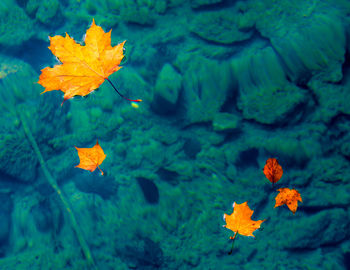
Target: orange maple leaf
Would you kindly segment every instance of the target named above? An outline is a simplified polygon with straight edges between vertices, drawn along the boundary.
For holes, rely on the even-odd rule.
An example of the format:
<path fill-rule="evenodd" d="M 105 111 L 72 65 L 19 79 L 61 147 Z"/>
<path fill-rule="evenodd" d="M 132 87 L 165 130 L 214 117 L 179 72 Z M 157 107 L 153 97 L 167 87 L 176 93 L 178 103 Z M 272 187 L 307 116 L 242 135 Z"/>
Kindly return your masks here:
<path fill-rule="evenodd" d="M 124 56 L 123 53 L 123 48 L 125 41 L 113 47 L 111 45 L 111 30 L 106 34 L 101 27 L 96 25 L 94 19 L 91 26 L 87 31 L 85 39 L 85 46 L 78 44 L 66 33 L 66 37 L 60 36 L 50 37 L 50 44 L 49 48 L 56 57 L 61 61 L 62 65 L 55 65 L 53 68 L 47 67 L 43 69 L 38 81 L 45 89 L 42 93 L 55 90 L 61 90 L 64 94 L 64 101 L 77 95 L 86 96 L 101 85 L 107 79 L 118 94 L 129 101 L 140 102 L 140 99 L 135 100 L 131 100 L 125 97 L 119 92 L 108 78 L 113 73 L 121 68 L 119 65 Z"/>
<path fill-rule="evenodd" d="M 297 190 L 293 189 L 285 188 L 281 188 L 277 190 L 277 191 L 281 192 L 276 196 L 275 200 L 276 200 L 275 208 L 282 205 L 286 204 L 288 207 L 293 213 L 294 215 L 297 210 L 298 205 L 298 201 L 302 202 L 302 199 L 300 194 Z"/>
<path fill-rule="evenodd" d="M 283 174 L 283 170 L 276 158 L 268 158 L 264 167 L 263 172 L 268 180 L 272 183 L 272 185 L 278 181 L 279 181 Z"/>
<path fill-rule="evenodd" d="M 102 170 L 99 167 L 102 163 L 106 156 L 103 151 L 97 140 L 96 145 L 91 148 L 82 148 L 74 147 L 77 149 L 79 158 L 80 160 L 80 164 L 74 167 L 76 167 L 80 168 L 93 172 L 96 168 L 96 166 L 100 170 L 102 175 L 104 174 Z"/>
<path fill-rule="evenodd" d="M 254 211 L 250 209 L 246 202 L 239 204 L 234 203 L 233 206 L 233 213 L 230 215 L 224 214 L 224 219 L 226 223 L 226 225 L 222 225 L 225 227 L 231 230 L 235 233 L 233 237 L 230 237 L 230 239 L 235 239 L 237 233 L 246 236 L 253 236 L 254 238 L 253 232 L 258 229 L 260 228 L 261 223 L 265 221 L 265 220 L 252 221 L 251 217 Z"/>

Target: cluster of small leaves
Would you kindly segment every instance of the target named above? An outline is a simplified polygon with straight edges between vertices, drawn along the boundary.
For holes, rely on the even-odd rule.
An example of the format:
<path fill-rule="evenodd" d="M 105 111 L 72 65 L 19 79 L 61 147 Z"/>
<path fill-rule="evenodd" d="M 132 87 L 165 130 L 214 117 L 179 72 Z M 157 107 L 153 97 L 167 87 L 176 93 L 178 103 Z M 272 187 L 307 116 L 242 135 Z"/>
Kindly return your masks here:
<path fill-rule="evenodd" d="M 280 192 L 275 198 L 276 201 L 275 208 L 280 206 L 286 204 L 291 211 L 292 211 L 294 215 L 296 211 L 298 206 L 298 201 L 302 202 L 301 196 L 299 192 L 298 191 L 294 189 L 284 188 L 279 188 L 281 189 L 276 190 Z M 278 162 L 276 158 L 269 158 L 266 162 L 263 171 L 266 177 L 272 184 L 272 185 L 281 179 L 281 178 L 283 174 L 283 170 L 281 166 Z"/>
<path fill-rule="evenodd" d="M 233 213 L 230 215 L 224 214 L 224 219 L 226 223 L 223 227 L 232 230 L 234 232 L 234 236 L 229 239 L 235 240 L 237 234 L 254 237 L 253 232 L 260 228 L 261 223 L 266 220 L 259 220 L 255 221 L 251 219 L 251 217 L 254 211 L 249 208 L 247 202 L 243 202 L 245 203 L 239 204 L 233 203 Z M 291 211 L 295 214 L 298 206 L 298 201 L 303 202 L 300 194 L 297 190 L 293 189 L 285 188 L 278 189 L 279 193 L 275 198 L 276 203 L 275 208 L 280 206 L 286 204 Z M 273 185 L 280 180 L 283 174 L 283 170 L 281 166 L 278 162 L 276 158 L 269 158 L 266 162 L 263 171 L 266 177 Z"/>

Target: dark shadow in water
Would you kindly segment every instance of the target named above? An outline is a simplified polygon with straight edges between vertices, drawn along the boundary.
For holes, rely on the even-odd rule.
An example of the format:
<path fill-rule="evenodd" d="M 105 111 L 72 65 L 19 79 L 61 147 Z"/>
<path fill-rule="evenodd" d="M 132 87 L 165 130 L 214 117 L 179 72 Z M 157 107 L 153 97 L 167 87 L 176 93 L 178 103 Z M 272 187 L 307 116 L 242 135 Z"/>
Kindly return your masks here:
<path fill-rule="evenodd" d="M 197 155 L 201 150 L 202 149 L 200 141 L 195 138 L 187 138 L 183 146 L 184 153 L 187 154 L 185 155 L 191 159 L 195 159 Z"/>
<path fill-rule="evenodd" d="M 27 41 L 21 46 L 19 51 L 14 56 L 21 59 L 26 62 L 30 64 L 38 74 L 40 74 L 40 70 L 46 67 L 47 66 L 53 66 L 52 64 L 55 62 L 54 57 L 51 52 L 48 48 L 49 44 L 49 40 L 47 40 L 47 42 L 41 40 L 35 39 L 31 39 Z"/>
<path fill-rule="evenodd" d="M 135 246 L 126 245 L 124 252 L 123 250 L 124 255 L 127 259 L 132 261 L 137 264 L 137 269 L 157 269 L 161 268 L 161 267 L 164 262 L 163 252 L 159 245 L 149 238 L 140 236 L 139 245 Z"/>
<path fill-rule="evenodd" d="M 241 152 L 239 155 L 238 161 L 236 163 L 237 168 L 244 169 L 248 167 L 259 167 L 257 160 L 259 153 L 258 149 L 254 148 L 252 148 Z"/>
<path fill-rule="evenodd" d="M 1 222 L 0 223 L 0 257 L 5 257 L 6 255 L 6 247 L 8 244 L 8 239 L 10 234 L 11 222 L 11 214 L 13 207 L 13 203 L 10 194 L 6 194 L 2 193 L 1 195 L 0 193 L 0 218 Z"/>
<path fill-rule="evenodd" d="M 179 182 L 179 178 L 178 180 L 179 174 L 177 172 L 168 170 L 169 169 L 161 168 L 156 172 L 159 178 L 163 181 L 165 181 L 172 185 L 177 185 Z"/>
<path fill-rule="evenodd" d="M 87 193 L 91 193 L 99 195 L 102 199 L 107 200 L 111 198 L 112 196 L 116 195 L 118 189 L 118 185 L 113 177 L 106 175 L 101 175 L 97 172 L 84 172 L 74 178 L 75 187 L 81 191 Z"/>
<path fill-rule="evenodd" d="M 150 180 L 145 178 L 140 177 L 136 179 L 143 193 L 144 197 L 148 203 L 153 204 L 157 204 L 159 201 L 159 193 L 158 188 L 155 183 Z"/>
<path fill-rule="evenodd" d="M 345 252 L 344 255 L 344 263 L 345 269 L 349 270 L 350 268 L 350 252 Z"/>

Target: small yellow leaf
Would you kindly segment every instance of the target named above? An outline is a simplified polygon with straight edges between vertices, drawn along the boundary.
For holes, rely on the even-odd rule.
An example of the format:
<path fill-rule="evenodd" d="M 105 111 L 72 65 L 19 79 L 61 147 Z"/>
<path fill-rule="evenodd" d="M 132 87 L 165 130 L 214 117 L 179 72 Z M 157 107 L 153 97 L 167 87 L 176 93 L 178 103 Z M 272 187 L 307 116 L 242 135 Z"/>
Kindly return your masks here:
<path fill-rule="evenodd" d="M 276 200 L 275 208 L 282 205 L 286 204 L 288 207 L 293 213 L 294 215 L 297 210 L 298 205 L 298 201 L 302 202 L 302 199 L 300 194 L 297 190 L 293 189 L 285 188 L 281 188 L 277 190 L 277 191 L 281 192 L 276 196 L 275 200 Z"/>
<path fill-rule="evenodd" d="M 102 175 L 104 174 L 100 168 L 99 167 L 102 163 L 106 156 L 103 151 L 97 140 L 95 147 L 94 145 L 92 148 L 80 148 L 74 147 L 77 149 L 79 158 L 80 158 L 80 164 L 74 167 L 76 167 L 80 168 L 93 172 L 97 167 L 101 171 Z"/>

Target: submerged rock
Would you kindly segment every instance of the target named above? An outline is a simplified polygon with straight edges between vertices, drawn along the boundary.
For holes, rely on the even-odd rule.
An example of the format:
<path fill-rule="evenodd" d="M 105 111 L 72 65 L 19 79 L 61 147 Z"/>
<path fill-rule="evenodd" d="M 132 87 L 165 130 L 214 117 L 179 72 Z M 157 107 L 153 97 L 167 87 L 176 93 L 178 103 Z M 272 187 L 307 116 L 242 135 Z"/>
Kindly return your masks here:
<path fill-rule="evenodd" d="M 29 40 L 35 33 L 33 25 L 33 21 L 27 16 L 23 9 L 19 7 L 11 1 L 2 1 L 0 7 L 0 45 L 5 47 L 18 46 Z"/>
<path fill-rule="evenodd" d="M 251 38 L 254 32 L 252 26 L 254 26 L 239 13 L 234 10 L 230 9 L 226 9 L 221 11 L 212 11 L 204 13 L 201 13 L 195 17 L 191 23 L 191 27 L 190 28 L 191 32 L 208 41 L 224 44 L 234 44 L 232 43 L 243 41 Z M 236 16 L 231 15 L 235 12 Z"/>
<path fill-rule="evenodd" d="M 341 17 L 349 11 L 350 7 L 347 1 L 335 1 L 339 3 L 332 3 L 328 1 L 309 1 L 299 0 L 293 1 L 283 0 L 276 3 L 276 1 L 261 1 L 257 3 L 254 1 L 249 1 L 248 5 L 250 9 L 248 12 L 255 23 L 256 28 L 262 36 L 268 38 L 284 64 L 284 70 L 292 81 L 303 84 L 308 81 L 311 77 L 317 75 L 321 80 L 336 82 L 340 80 L 342 75 L 342 64 L 344 61 L 346 38 L 346 29 L 344 25 L 344 21 Z M 260 16 L 265 13 L 268 12 L 268 16 Z"/>
<path fill-rule="evenodd" d="M 57 26 L 63 22 L 63 18 L 60 9 L 60 2 L 57 0 L 50 0 L 42 2 L 41 2 L 38 8 L 36 15 L 36 19 L 38 20 L 45 25 L 50 26 Z"/>
<path fill-rule="evenodd" d="M 288 81 L 287 76 L 283 70 L 283 65 L 280 61 L 278 56 L 272 47 L 268 46 L 260 49 L 247 49 L 246 53 L 239 58 L 232 61 L 233 72 L 238 81 L 238 86 L 240 94 L 238 101 L 238 107 L 242 112 L 245 119 L 253 119 L 260 123 L 269 124 L 290 121 L 287 116 L 293 114 L 292 118 L 301 117 L 301 105 L 307 101 L 307 92 L 303 89 L 299 88 Z M 296 108 L 299 108 L 298 113 L 292 114 Z"/>
<path fill-rule="evenodd" d="M 227 113 L 218 113 L 214 116 L 213 123 L 213 127 L 214 131 L 220 131 L 231 132 L 239 128 L 239 117 L 233 114 Z"/>
<path fill-rule="evenodd" d="M 180 74 L 169 64 L 165 64 L 159 74 L 156 83 L 154 90 L 152 105 L 152 109 L 156 112 L 162 114 L 170 113 L 176 110 L 176 103 L 177 103 L 182 84 L 182 78 Z"/>
<path fill-rule="evenodd" d="M 348 229 L 350 222 L 349 217 L 344 209 L 338 208 L 327 210 L 325 210 L 311 216 L 311 215 L 292 220 L 288 220 L 288 226 L 284 225 L 277 229 L 280 233 L 281 241 L 281 245 L 286 249 L 314 249 L 323 246 L 331 246 L 335 245 L 349 237 L 350 233 Z M 298 233 L 291 233 L 290 227 L 293 231 Z"/>
<path fill-rule="evenodd" d="M 184 72 L 183 83 L 183 94 L 179 105 L 184 109 L 184 124 L 189 124 L 212 121 L 214 115 L 218 112 L 225 102 L 228 94 L 235 80 L 232 78 L 231 69 L 228 63 L 221 63 L 217 61 L 207 59 L 199 55 L 187 54 L 183 54 L 178 57 L 176 65 L 180 68 L 187 67 Z"/>
<path fill-rule="evenodd" d="M 186 140 L 184 144 L 183 149 L 185 153 L 189 158 L 194 159 L 195 159 L 197 155 L 201 150 L 202 149 L 200 141 L 195 138 L 190 138 Z"/>

